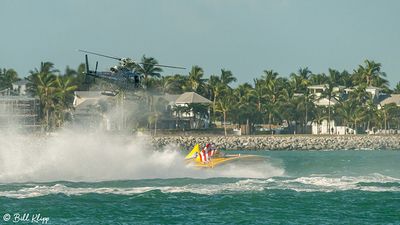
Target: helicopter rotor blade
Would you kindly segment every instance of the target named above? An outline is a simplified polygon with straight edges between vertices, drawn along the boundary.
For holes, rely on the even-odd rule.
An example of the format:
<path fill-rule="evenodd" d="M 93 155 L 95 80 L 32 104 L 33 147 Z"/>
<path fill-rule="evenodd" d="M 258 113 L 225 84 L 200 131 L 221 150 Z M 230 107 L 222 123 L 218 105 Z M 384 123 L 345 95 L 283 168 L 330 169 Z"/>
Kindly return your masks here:
<path fill-rule="evenodd" d="M 84 50 L 78 49 L 78 51 L 91 54 L 99 56 L 113 59 L 121 61 L 122 59 L 122 58 L 111 56 L 98 53 Z"/>
<path fill-rule="evenodd" d="M 159 64 L 145 63 L 139 63 L 137 64 L 147 65 L 151 65 L 156 66 L 169 68 L 182 69 L 187 69 L 184 67 L 175 66 L 165 65 Z"/>
<path fill-rule="evenodd" d="M 102 54 L 85 50 L 78 49 L 78 51 L 82 52 L 99 56 L 114 59 L 122 62 L 123 58 L 116 57 Z M 162 67 L 178 69 L 186 69 L 185 67 L 173 66 L 160 64 L 144 63 L 139 63 L 133 60 L 131 61 L 136 64 L 149 65 L 157 66 Z"/>

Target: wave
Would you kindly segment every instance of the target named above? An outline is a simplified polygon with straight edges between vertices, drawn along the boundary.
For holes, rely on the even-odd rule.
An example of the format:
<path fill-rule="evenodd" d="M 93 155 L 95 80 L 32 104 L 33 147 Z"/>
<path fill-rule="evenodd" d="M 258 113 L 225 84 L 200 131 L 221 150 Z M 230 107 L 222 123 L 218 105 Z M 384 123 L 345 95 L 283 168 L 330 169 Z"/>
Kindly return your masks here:
<path fill-rule="evenodd" d="M 360 176 L 354 177 L 348 176 L 336 177 L 322 177 L 318 176 L 291 178 L 289 177 L 274 177 L 266 179 L 242 179 L 231 182 L 215 183 L 215 178 L 212 183 L 207 183 L 208 179 L 202 180 L 190 179 L 189 183 L 182 185 L 168 185 L 164 186 L 160 185 L 137 187 L 106 187 L 88 187 L 88 185 L 98 186 L 100 183 L 90 183 L 82 187 L 73 187 L 68 184 L 37 185 L 29 187 L 19 187 L 15 190 L 0 191 L 0 197 L 23 199 L 24 198 L 31 198 L 49 195 L 63 194 L 69 196 L 76 196 L 90 194 L 136 195 L 152 191 L 159 191 L 166 194 L 173 193 L 189 193 L 206 195 L 258 192 L 268 192 L 274 190 L 289 190 L 299 192 L 321 192 L 350 191 L 354 190 L 358 191 L 375 192 L 400 192 L 400 179 L 395 178 L 378 174 L 372 174 L 367 176 Z M 158 184 L 163 181 L 157 181 Z M 70 184 L 76 185 L 74 182 Z M 174 183 L 173 181 L 168 183 Z"/>
<path fill-rule="evenodd" d="M 306 191 L 310 192 L 317 191 L 329 192 L 336 191 L 342 191 L 353 190 L 368 191 L 377 192 L 392 191 L 396 192 L 400 191 L 400 179 L 387 176 L 377 173 L 366 176 L 351 176 L 331 177 L 319 176 L 301 177 L 288 181 L 284 181 L 284 187 L 298 191 Z M 397 185 L 384 185 L 389 183 L 394 184 L 399 184 Z"/>

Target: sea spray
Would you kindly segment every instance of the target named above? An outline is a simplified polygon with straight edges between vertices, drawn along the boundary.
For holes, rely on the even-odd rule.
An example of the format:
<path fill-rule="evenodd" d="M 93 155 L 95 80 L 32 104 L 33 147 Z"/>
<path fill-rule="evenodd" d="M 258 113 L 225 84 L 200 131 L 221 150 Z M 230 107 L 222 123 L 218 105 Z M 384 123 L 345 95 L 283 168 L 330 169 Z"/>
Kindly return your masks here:
<path fill-rule="evenodd" d="M 199 170 L 186 165 L 183 159 L 185 152 L 180 151 L 178 147 L 172 144 L 160 149 L 153 149 L 148 136 L 144 135 L 119 135 L 101 132 L 90 133 L 80 130 L 64 130 L 55 134 L 44 137 L 16 134 L 4 134 L 0 139 L 0 183 L 21 182 L 79 181 L 97 181 L 166 178 L 174 178 L 189 177 L 196 178 L 229 177 L 267 178 L 273 176 L 279 176 L 284 173 L 284 169 L 272 165 L 265 161 L 243 167 L 234 165 L 230 165 L 210 170 Z"/>

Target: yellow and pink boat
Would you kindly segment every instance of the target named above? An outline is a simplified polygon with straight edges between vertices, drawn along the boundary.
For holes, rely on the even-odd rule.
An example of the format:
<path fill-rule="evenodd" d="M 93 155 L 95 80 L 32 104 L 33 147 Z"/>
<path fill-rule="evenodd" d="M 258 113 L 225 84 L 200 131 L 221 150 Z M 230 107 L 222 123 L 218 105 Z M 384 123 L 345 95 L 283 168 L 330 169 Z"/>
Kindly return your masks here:
<path fill-rule="evenodd" d="M 196 144 L 194 147 L 185 158 L 185 161 L 189 164 L 195 167 L 200 168 L 212 168 L 223 165 L 228 163 L 239 162 L 243 162 L 264 160 L 264 157 L 256 155 L 238 154 L 223 154 L 219 151 L 214 155 L 206 162 L 202 161 L 200 154 L 201 152 L 199 144 Z"/>

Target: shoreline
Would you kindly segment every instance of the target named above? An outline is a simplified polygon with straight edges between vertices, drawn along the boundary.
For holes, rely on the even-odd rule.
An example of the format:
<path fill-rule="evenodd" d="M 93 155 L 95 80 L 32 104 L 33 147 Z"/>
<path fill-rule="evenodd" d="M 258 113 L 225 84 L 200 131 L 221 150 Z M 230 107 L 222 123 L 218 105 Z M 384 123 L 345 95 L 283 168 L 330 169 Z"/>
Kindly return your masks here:
<path fill-rule="evenodd" d="M 154 146 L 160 147 L 172 144 L 178 145 L 184 149 L 188 149 L 194 146 L 196 143 L 203 144 L 210 142 L 214 142 L 219 149 L 226 150 L 400 150 L 400 135 L 321 135 L 317 136 L 311 135 L 273 135 L 251 136 L 205 136 L 170 136 L 166 135 L 164 136 L 156 136 L 151 138 Z"/>

